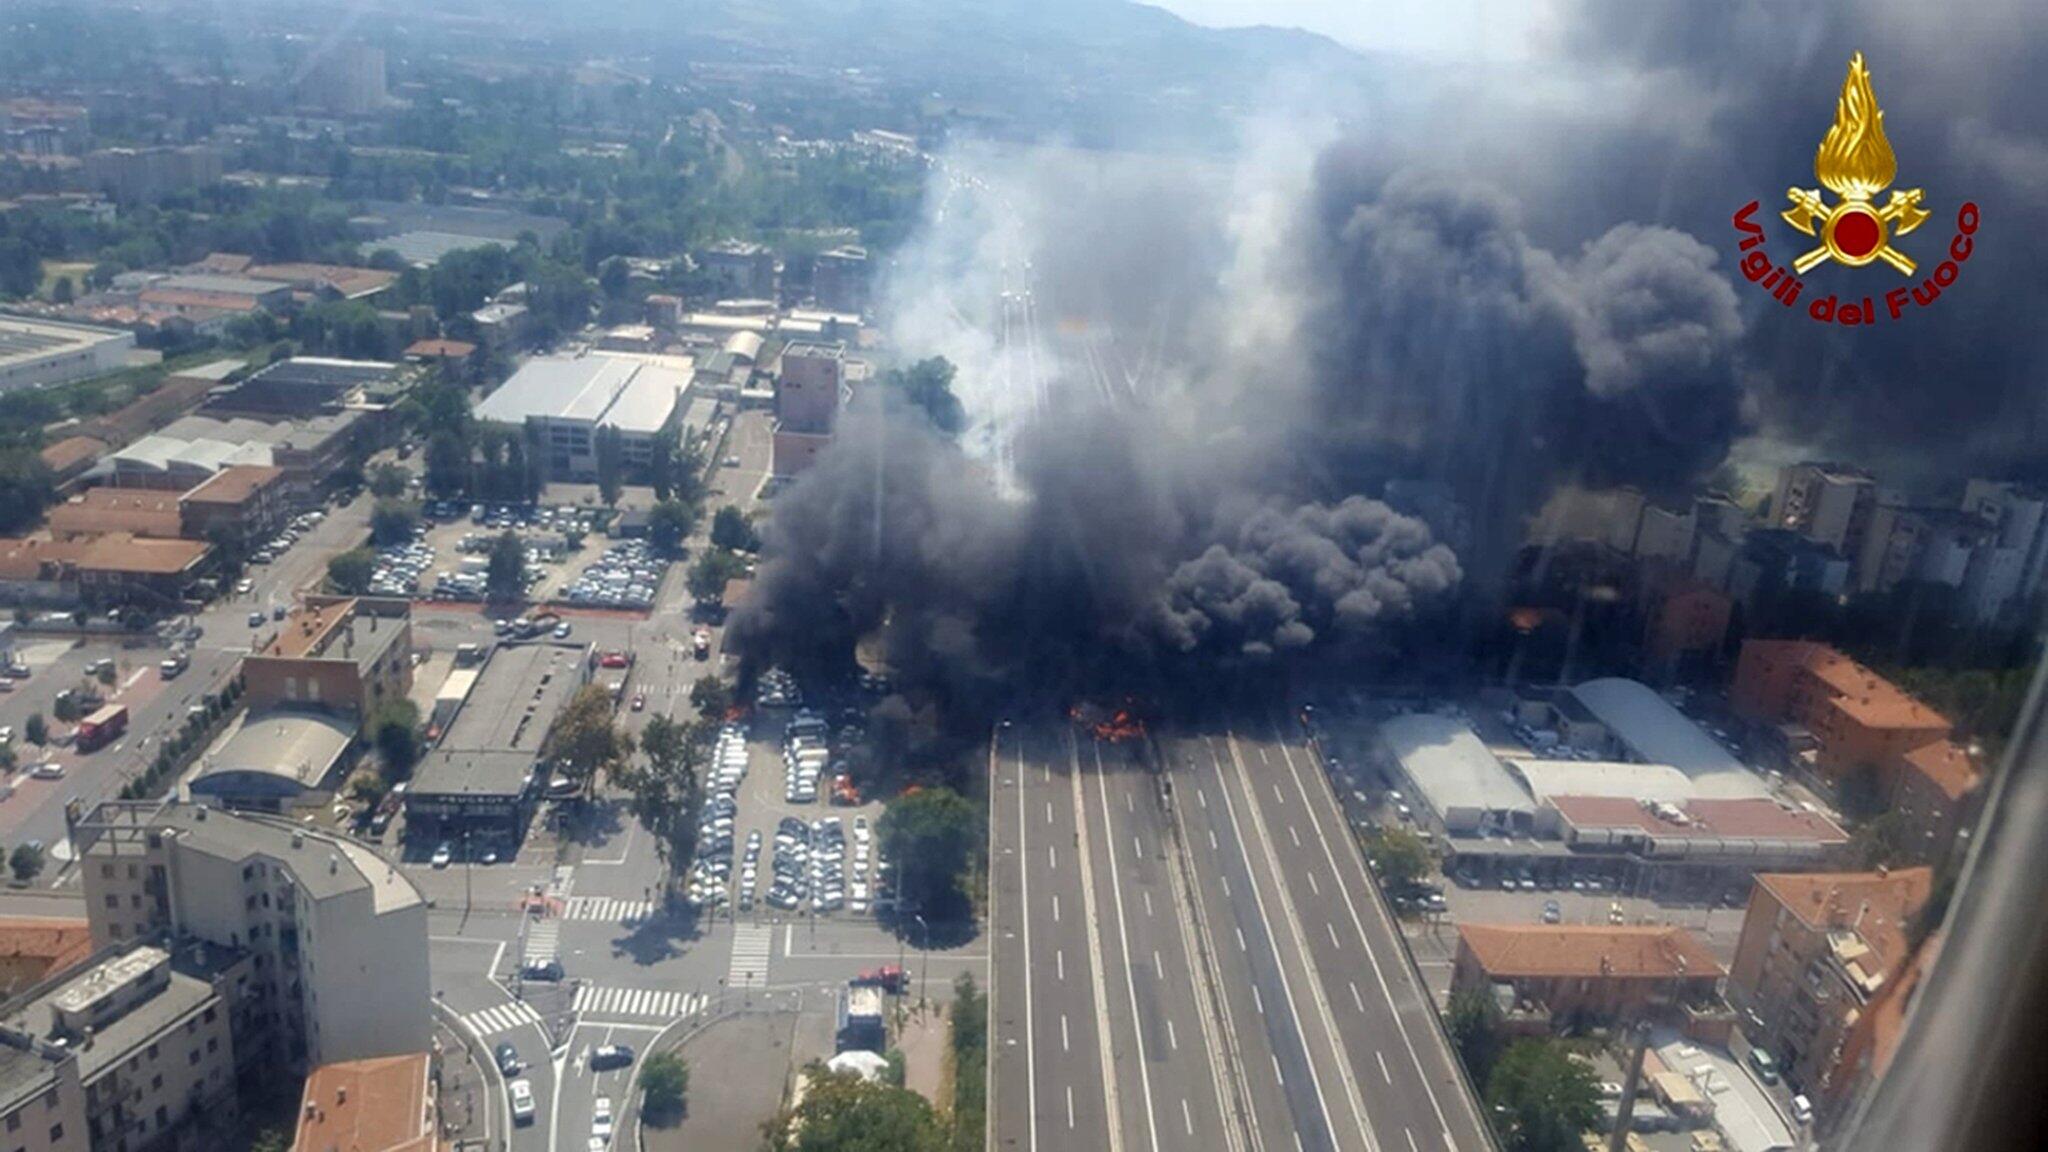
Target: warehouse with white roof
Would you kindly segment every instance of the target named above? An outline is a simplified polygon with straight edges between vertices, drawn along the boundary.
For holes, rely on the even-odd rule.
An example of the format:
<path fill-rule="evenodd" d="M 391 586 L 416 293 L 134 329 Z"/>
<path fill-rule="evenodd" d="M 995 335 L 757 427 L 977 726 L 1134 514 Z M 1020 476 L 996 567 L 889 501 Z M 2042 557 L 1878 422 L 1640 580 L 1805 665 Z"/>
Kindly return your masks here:
<path fill-rule="evenodd" d="M 1605 678 L 1585 682 L 1571 689 L 1569 694 L 1605 727 L 1614 746 L 1631 760 L 1672 767 L 1692 781 L 1697 796 L 1711 798 L 1748 798 L 1768 795 L 1764 782 L 1702 728 L 1651 688 L 1639 682 L 1620 678 Z"/>
<path fill-rule="evenodd" d="M 478 420 L 527 428 L 530 438 L 540 445 L 548 479 L 586 483 L 596 480 L 598 430 L 613 429 L 620 435 L 621 459 L 629 471 L 647 468 L 657 436 L 676 434 L 675 421 L 688 390 L 692 369 L 687 358 L 629 356 L 590 352 L 584 354 L 538 357 L 521 366 L 515 374 L 476 407 Z"/>
<path fill-rule="evenodd" d="M 1525 832 L 1531 828 L 1536 810 L 1535 802 L 1464 720 L 1453 716 L 1421 713 L 1393 717 L 1378 727 L 1382 753 L 1397 767 L 1408 788 L 1427 808 L 1431 817 L 1449 835 L 1478 835 L 1497 828 Z"/>

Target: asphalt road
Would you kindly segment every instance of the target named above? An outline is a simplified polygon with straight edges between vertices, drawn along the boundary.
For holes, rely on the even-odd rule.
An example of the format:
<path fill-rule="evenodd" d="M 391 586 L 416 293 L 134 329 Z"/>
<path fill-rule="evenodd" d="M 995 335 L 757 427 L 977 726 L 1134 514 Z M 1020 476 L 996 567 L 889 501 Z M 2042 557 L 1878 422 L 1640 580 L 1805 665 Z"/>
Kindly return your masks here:
<path fill-rule="evenodd" d="M 1071 726 L 1005 728 L 994 739 L 991 849 L 995 1147 L 1031 1150 L 1081 1148 L 1128 1152 L 1194 1147 L 1247 1152 L 1420 1152 L 1490 1148 L 1480 1117 L 1456 1074 L 1426 993 L 1415 978 L 1311 748 L 1269 720 L 1254 729 L 1168 734 L 1158 741 L 1165 777 L 1148 766 L 1141 745 L 1105 743 Z"/>
<path fill-rule="evenodd" d="M 1400 935 L 1377 892 L 1316 754 L 1291 724 L 1267 717 L 1193 741 L 1171 741 L 1170 759 L 1185 759 L 1196 802 L 1180 810 L 1191 819 L 1222 802 L 1227 821 L 1244 829 L 1239 856 L 1257 876 L 1267 916 L 1294 955 L 1295 1000 L 1309 1020 L 1305 1031 L 1337 1046 L 1317 1051 L 1321 1067 L 1338 1066 L 1338 1077 L 1322 1077 L 1336 1147 L 1354 1146 L 1346 1123 L 1356 1115 L 1363 1146 L 1396 1150 L 1481 1149 L 1489 1146 L 1483 1119 L 1463 1086 L 1425 990 L 1403 953 Z M 1198 871 L 1207 832 L 1195 833 Z"/>

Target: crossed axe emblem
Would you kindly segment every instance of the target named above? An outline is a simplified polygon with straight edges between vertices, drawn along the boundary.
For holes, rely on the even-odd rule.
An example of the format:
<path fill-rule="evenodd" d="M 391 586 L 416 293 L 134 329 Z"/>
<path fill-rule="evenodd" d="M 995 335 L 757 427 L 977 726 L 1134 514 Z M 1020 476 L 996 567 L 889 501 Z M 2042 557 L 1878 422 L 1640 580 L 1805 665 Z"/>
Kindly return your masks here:
<path fill-rule="evenodd" d="M 1881 208 L 1874 208 L 1867 198 L 1847 198 L 1830 208 L 1818 191 L 1792 187 L 1786 194 L 1792 206 L 1780 213 L 1782 218 L 1807 236 L 1821 236 L 1823 244 L 1797 257 L 1793 267 L 1802 275 L 1830 257 L 1851 265 L 1862 265 L 1879 258 L 1905 275 L 1912 275 L 1917 267 L 1913 260 L 1890 245 L 1888 237 L 1909 234 L 1922 224 L 1931 214 L 1920 207 L 1922 189 L 1893 191 L 1889 201 Z M 1875 238 L 1862 252 L 1846 247 L 1836 232 L 1845 219 L 1852 216 L 1867 217 L 1871 224 L 1858 226 L 1874 230 Z"/>

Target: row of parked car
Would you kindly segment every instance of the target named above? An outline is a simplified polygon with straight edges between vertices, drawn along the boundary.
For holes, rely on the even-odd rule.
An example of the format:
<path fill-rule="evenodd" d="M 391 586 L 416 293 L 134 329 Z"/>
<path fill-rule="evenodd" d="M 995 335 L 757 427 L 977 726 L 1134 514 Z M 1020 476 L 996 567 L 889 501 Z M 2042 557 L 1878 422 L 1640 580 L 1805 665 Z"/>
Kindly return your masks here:
<path fill-rule="evenodd" d="M 377 548 L 369 590 L 374 595 L 401 597 L 410 596 L 418 591 L 421 577 L 433 563 L 436 550 L 425 541 L 425 526 L 415 526 L 412 541 L 401 545 L 387 545 Z"/>
<path fill-rule="evenodd" d="M 778 668 L 769 668 L 760 675 L 756 688 L 756 704 L 763 707 L 802 706 L 803 694 L 794 677 L 785 670 Z"/>
<path fill-rule="evenodd" d="M 272 538 L 256 548 L 250 556 L 250 563 L 269 564 L 284 553 L 298 538 L 325 518 L 325 511 L 315 509 L 300 514 L 292 519 L 287 526 Z"/>
<path fill-rule="evenodd" d="M 692 907 L 719 907 L 728 902 L 734 846 L 734 828 L 738 813 L 737 792 L 747 773 L 747 753 L 744 727 L 729 723 L 722 728 L 714 747 L 711 773 L 705 785 L 704 808 L 700 816 L 696 857 L 689 878 L 685 897 Z M 743 879 L 741 908 L 750 911 L 753 899 L 750 887 Z M 757 831 L 749 839 L 749 864 L 758 852 L 760 837 Z"/>
<path fill-rule="evenodd" d="M 658 554 L 643 540 L 628 540 L 612 544 L 561 593 L 561 599 L 571 604 L 644 609 L 651 607 L 658 587 L 669 566 L 669 559 Z"/>

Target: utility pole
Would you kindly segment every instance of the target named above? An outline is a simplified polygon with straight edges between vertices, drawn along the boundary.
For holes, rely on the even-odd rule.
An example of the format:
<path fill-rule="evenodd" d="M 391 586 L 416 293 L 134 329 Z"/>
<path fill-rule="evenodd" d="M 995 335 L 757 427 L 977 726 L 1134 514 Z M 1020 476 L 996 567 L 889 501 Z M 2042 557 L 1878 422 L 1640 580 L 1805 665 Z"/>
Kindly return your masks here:
<path fill-rule="evenodd" d="M 1608 1152 L 1622 1152 L 1630 1130 L 1634 1101 L 1639 1089 L 1650 1030 L 1649 1021 L 1637 1021 L 1631 1031 L 1630 1052 L 1614 1127 L 1606 1146 Z"/>

